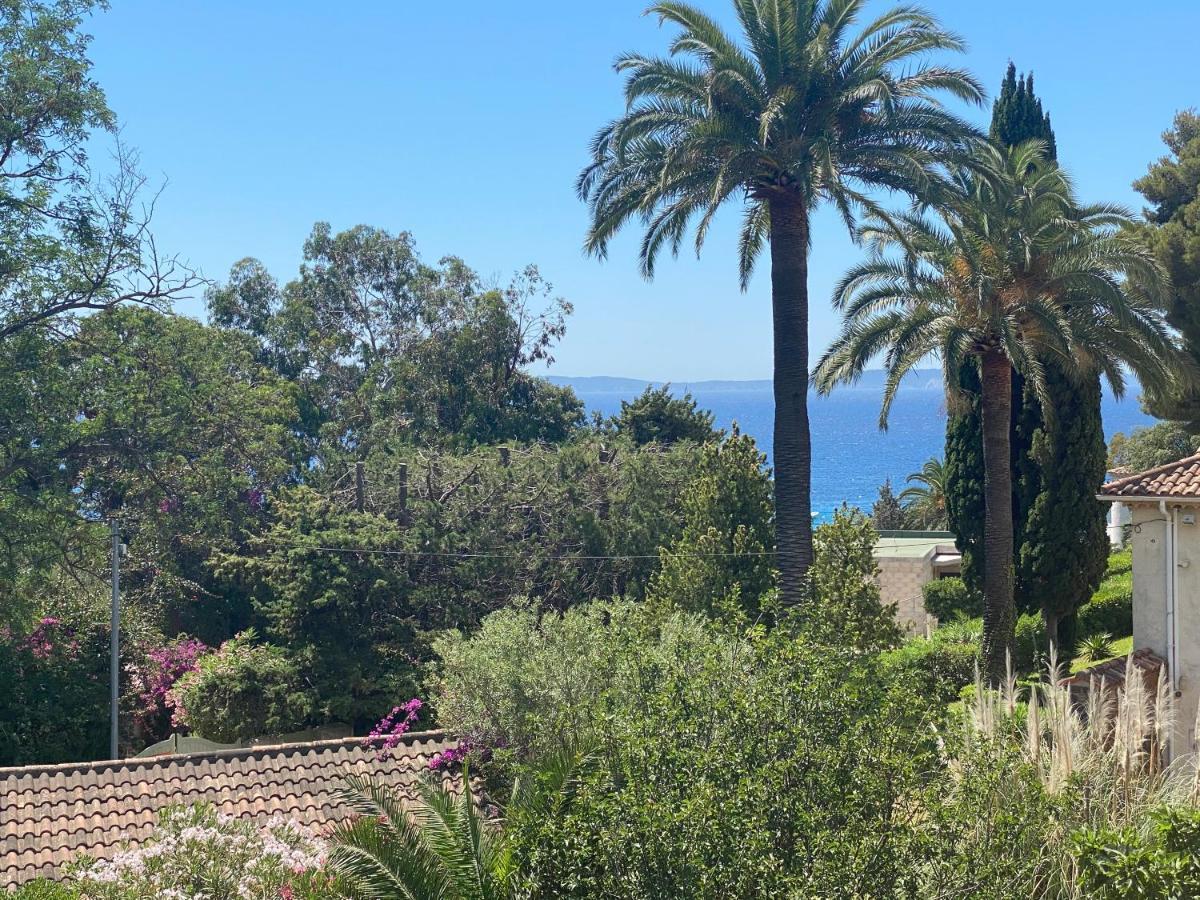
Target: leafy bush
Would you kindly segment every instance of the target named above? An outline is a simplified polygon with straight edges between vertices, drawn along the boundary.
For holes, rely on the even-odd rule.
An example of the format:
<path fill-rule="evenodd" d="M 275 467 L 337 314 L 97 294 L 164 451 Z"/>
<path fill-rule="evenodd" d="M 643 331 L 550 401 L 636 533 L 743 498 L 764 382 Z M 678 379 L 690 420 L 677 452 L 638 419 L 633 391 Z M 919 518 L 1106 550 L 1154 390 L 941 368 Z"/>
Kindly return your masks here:
<path fill-rule="evenodd" d="M 1126 551 L 1112 555 L 1105 577 L 1092 599 L 1078 611 L 1078 632 L 1085 636 L 1098 633 L 1107 633 L 1117 636 L 1131 635 L 1133 628 L 1133 593 L 1131 551 Z"/>
<path fill-rule="evenodd" d="M 918 801 L 927 819 L 922 830 L 922 846 L 914 863 L 915 897 L 969 897 L 975 900 L 1010 900 L 1015 897 L 1060 897 L 1044 889 L 1049 854 L 1047 836 L 1053 833 L 1064 802 L 1048 793 L 1022 751 L 1002 741 L 984 741 L 954 750 L 952 765 L 928 782 Z"/>
<path fill-rule="evenodd" d="M 640 607 L 630 602 L 598 602 L 559 614 L 522 606 L 498 611 L 486 618 L 480 630 L 468 638 L 457 632 L 446 633 L 433 644 L 441 663 L 429 682 L 441 726 L 475 746 L 494 748 L 503 757 L 523 759 L 554 753 L 601 729 L 610 696 L 636 693 L 641 677 L 650 677 L 678 648 L 703 640 L 705 626 L 700 618 L 678 612 L 657 623 Z"/>
<path fill-rule="evenodd" d="M 678 397 L 674 396 L 669 384 L 656 388 L 649 386 L 633 401 L 622 400 L 620 414 L 609 419 L 608 426 L 618 434 L 628 436 L 638 446 L 652 443 L 671 444 L 681 441 L 703 443 L 720 441 L 724 432 L 714 428 L 714 417 L 710 411 L 700 409 L 689 391 Z"/>
<path fill-rule="evenodd" d="M 1077 834 L 1075 850 L 1079 868 L 1079 886 L 1085 896 L 1099 900 L 1123 900 L 1130 897 L 1179 898 L 1200 896 L 1200 809 L 1163 808 L 1153 812 L 1150 832 L 1134 828 L 1089 830 Z"/>
<path fill-rule="evenodd" d="M 255 644 L 252 630 L 226 642 L 217 651 L 199 658 L 195 669 L 184 675 L 170 692 L 170 699 L 176 708 L 175 721 L 192 729 L 197 735 L 220 742 L 244 742 L 257 738 L 297 730 L 307 723 L 313 712 L 313 700 L 303 686 L 299 672 L 278 647 Z"/>
<path fill-rule="evenodd" d="M 970 589 L 961 578 L 954 577 L 934 580 L 926 583 L 922 589 L 925 610 L 944 623 L 960 617 L 975 618 L 982 616 L 982 595 L 978 592 Z"/>
<path fill-rule="evenodd" d="M 581 897 L 748 897 L 812 896 L 811 887 L 820 884 L 822 896 L 889 896 L 908 862 L 914 818 L 894 815 L 931 763 L 935 740 L 918 697 L 885 684 L 865 657 L 838 656 L 778 631 L 764 638 L 735 637 L 717 632 L 662 659 L 656 678 L 620 703 L 600 738 L 595 767 L 579 776 L 569 799 L 531 816 L 509 816 L 514 855 L 534 896 Z"/>
<path fill-rule="evenodd" d="M 77 885 L 56 882 L 48 879 L 39 879 L 27 883 L 9 893 L 10 900 L 81 900 L 81 895 Z"/>
<path fill-rule="evenodd" d="M 125 668 L 128 681 L 127 693 L 132 696 L 137 737 L 143 745 L 166 739 L 171 733 L 175 711 L 169 700 L 171 689 L 184 674 L 195 669 L 200 656 L 209 649 L 201 642 L 184 635 L 160 647 L 152 647 L 144 651 L 140 662 L 127 664 Z"/>
<path fill-rule="evenodd" d="M 771 479 L 764 468 L 766 460 L 751 438 L 735 431 L 727 440 L 707 444 L 701 449 L 695 475 L 680 499 L 684 520 L 683 532 L 672 545 L 659 549 L 660 568 L 651 578 L 649 593 L 652 601 L 668 607 L 706 613 L 710 616 L 724 615 L 758 617 L 765 597 L 774 585 L 774 535 Z"/>
<path fill-rule="evenodd" d="M 980 651 L 978 638 L 973 641 L 944 636 L 938 631 L 932 639 L 912 638 L 896 649 L 883 653 L 880 658 L 881 667 L 885 677 L 908 685 L 922 696 L 943 704 L 955 701 L 964 687 L 972 683 Z"/>
<path fill-rule="evenodd" d="M 214 900 L 273 900 L 278 897 L 311 898 L 331 896 L 333 882 L 321 872 L 326 856 L 326 844 L 302 824 L 276 817 L 261 829 L 248 821 L 222 816 L 209 806 L 167 808 L 162 814 L 156 831 L 150 839 L 105 861 L 82 860 L 71 871 L 86 900 L 158 900 L 165 897 L 205 897 Z"/>
<path fill-rule="evenodd" d="M 0 765 L 20 765 L 94 759 L 107 754 L 109 677 L 109 636 L 107 628 L 46 615 L 22 634 L 6 626 L 0 627 Z"/>
<path fill-rule="evenodd" d="M 878 583 L 874 577 L 878 572 L 874 554 L 878 534 L 871 520 L 860 511 L 844 506 L 836 512 L 832 521 L 817 528 L 814 533 L 814 561 L 809 572 L 812 598 L 799 613 L 807 639 L 838 652 L 848 649 L 860 652 L 876 652 L 899 644 L 902 633 L 895 620 L 895 607 L 882 605 Z"/>
<path fill-rule="evenodd" d="M 1040 613 L 1027 613 L 1019 616 L 1015 629 L 1013 664 L 1015 671 L 1022 675 L 1043 671 L 1049 651 L 1049 642 L 1046 632 L 1044 619 Z"/>

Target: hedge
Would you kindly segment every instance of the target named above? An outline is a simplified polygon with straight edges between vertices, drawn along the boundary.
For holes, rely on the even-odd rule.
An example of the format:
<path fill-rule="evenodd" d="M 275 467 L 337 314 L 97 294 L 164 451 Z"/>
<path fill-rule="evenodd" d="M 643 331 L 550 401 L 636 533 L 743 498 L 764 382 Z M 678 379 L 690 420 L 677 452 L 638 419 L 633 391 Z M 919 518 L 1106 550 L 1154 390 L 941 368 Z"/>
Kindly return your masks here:
<path fill-rule="evenodd" d="M 944 623 L 960 617 L 975 618 L 982 616 L 982 596 L 979 592 L 970 590 L 961 578 L 945 578 L 927 582 L 922 588 L 925 610 Z"/>
<path fill-rule="evenodd" d="M 913 638 L 898 648 L 881 654 L 880 661 L 884 673 L 909 683 L 924 696 L 936 699 L 943 703 L 951 703 L 957 699 L 962 688 L 974 681 L 976 665 L 979 654 L 978 644 L 954 640 L 939 639 L 936 635 L 931 639 Z"/>

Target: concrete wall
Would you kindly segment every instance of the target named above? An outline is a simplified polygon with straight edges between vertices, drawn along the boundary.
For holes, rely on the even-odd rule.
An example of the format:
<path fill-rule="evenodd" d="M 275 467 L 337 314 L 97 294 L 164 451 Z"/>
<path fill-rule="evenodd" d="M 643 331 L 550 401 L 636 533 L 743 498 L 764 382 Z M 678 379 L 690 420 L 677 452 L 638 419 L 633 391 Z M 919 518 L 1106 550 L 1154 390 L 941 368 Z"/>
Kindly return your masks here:
<path fill-rule="evenodd" d="M 922 586 L 935 577 L 930 557 L 899 557 L 876 559 L 879 570 L 878 580 L 882 601 L 885 605 L 896 604 L 896 621 L 909 634 L 923 634 L 926 627 L 927 616 L 923 601 Z"/>
<path fill-rule="evenodd" d="M 1195 752 L 1197 708 L 1200 703 L 1200 524 L 1182 524 L 1183 513 L 1195 514 L 1200 522 L 1200 507 L 1186 506 L 1179 509 L 1176 554 L 1176 594 L 1178 679 L 1177 684 L 1180 695 L 1176 700 L 1176 755 Z M 1134 587 L 1134 648 L 1149 648 L 1164 659 L 1169 659 L 1169 643 L 1167 631 L 1167 594 L 1169 526 L 1156 503 L 1131 503 L 1134 529 L 1132 538 Z"/>

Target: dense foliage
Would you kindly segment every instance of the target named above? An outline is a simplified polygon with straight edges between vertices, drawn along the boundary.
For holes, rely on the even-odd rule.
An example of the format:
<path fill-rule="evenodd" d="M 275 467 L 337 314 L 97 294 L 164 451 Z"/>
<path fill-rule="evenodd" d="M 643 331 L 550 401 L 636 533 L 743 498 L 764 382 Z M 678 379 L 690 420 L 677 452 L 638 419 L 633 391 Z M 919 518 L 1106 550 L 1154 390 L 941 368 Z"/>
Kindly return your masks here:
<path fill-rule="evenodd" d="M 974 618 L 982 616 L 982 598 L 979 592 L 965 583 L 961 578 L 944 578 L 930 581 L 923 586 L 922 591 L 924 606 L 927 612 L 944 622 L 949 622 L 959 617 Z"/>
<path fill-rule="evenodd" d="M 227 743 L 246 742 L 256 738 L 280 735 L 299 730 L 314 718 L 314 697 L 296 665 L 276 646 L 255 643 L 252 631 L 225 642 L 216 652 L 200 657 L 195 668 L 183 675 L 167 694 L 173 709 L 173 724 L 189 727 L 198 735 L 213 741 Z"/>
<path fill-rule="evenodd" d="M 99 628 L 84 619 L 44 616 L 20 633 L 6 625 L 0 628 L 0 759 L 7 765 L 33 764 L 102 757 L 106 753 L 109 685 L 109 650 L 107 629 Z"/>
<path fill-rule="evenodd" d="M 196 281 L 187 268 L 158 256 L 137 198 L 143 181 L 120 149 L 107 187 L 98 188 L 87 151 L 116 128 L 78 30 L 92 0 L 14 0 L 0 4 L 0 699 L 0 765 L 95 759 L 107 754 L 109 525 L 125 543 L 119 658 L 123 752 L 181 731 L 239 745 L 319 725 L 349 725 L 384 762 L 410 729 L 429 720 L 456 741 L 428 759 L 415 808 L 385 786 L 351 777 L 341 797 L 352 814 L 320 836 L 294 821 L 235 821 L 206 806 L 167 809 L 153 835 L 105 860 L 77 859 L 59 883 L 34 882 L 15 893 L 22 900 L 413 898 L 457 900 L 564 897 L 1183 897 L 1200 893 L 1200 765 L 1162 754 L 1177 710 L 1168 680 L 1135 677 L 1081 705 L 1063 680 L 1047 633 L 1099 660 L 1133 629 L 1130 553 L 1108 560 L 1100 510 L 1099 373 L 1121 388 L 1127 365 L 1151 381 L 1150 407 L 1181 419 L 1113 443 L 1113 463 L 1138 468 L 1190 453 L 1197 392 L 1186 373 L 1166 372 L 1172 348 L 1154 303 L 1164 300 L 1194 362 L 1197 116 L 1180 114 L 1162 159 L 1137 186 L 1155 207 L 1142 224 L 1109 207 L 1080 207 L 1055 160 L 1054 132 L 1031 83 L 1010 68 L 994 110 L 991 146 L 936 103 L 939 95 L 978 100 L 973 78 L 925 59 L 963 44 L 919 9 L 892 8 L 852 35 L 861 0 L 734 3 L 741 42 L 689 5 L 664 1 L 651 9 L 679 30 L 669 59 L 626 55 L 628 111 L 600 134 L 578 188 L 592 206 L 588 249 L 599 253 L 631 218 L 645 220 L 644 273 L 698 221 L 697 244 L 727 200 L 745 202 L 740 258 L 743 282 L 769 243 L 776 352 L 776 479 L 750 437 L 720 431 L 690 395 L 657 388 L 590 422 L 574 393 L 532 373 L 551 362 L 571 308 L 530 265 L 498 287 L 453 255 L 427 263 L 408 232 L 315 224 L 290 281 L 245 258 L 206 293 L 208 323 L 172 315 L 169 302 Z M 953 407 L 945 464 L 930 459 L 898 497 L 887 482 L 871 516 L 845 508 L 814 532 L 808 507 L 807 255 L 812 212 L 829 200 L 877 252 L 839 287 L 848 326 L 818 372 L 819 387 L 854 378 L 882 350 L 889 373 L 884 412 L 907 369 L 940 354 Z M 878 528 L 938 528 L 950 521 L 965 550 L 965 578 L 930 583 L 924 603 L 944 624 L 928 636 L 905 639 L 878 588 Z M 863 190 L 882 187 L 916 196 L 916 207 L 889 215 Z M 1012 568 L 1020 611 L 994 582 Z M 1159 267 L 1176 277 L 1167 299 Z"/>
<path fill-rule="evenodd" d="M 1119 432 L 1114 435 L 1109 445 L 1108 466 L 1113 469 L 1119 468 L 1130 474 L 1141 472 L 1177 461 L 1193 455 L 1200 449 L 1200 435 L 1195 434 L 1181 422 L 1162 422 L 1151 426 L 1135 429 L 1128 435 Z"/>
<path fill-rule="evenodd" d="M 643 670 L 641 692 L 622 701 L 622 709 L 601 736 L 595 768 L 580 777 L 570 800 L 546 816 L 512 819 L 516 857 L 534 895 L 566 897 L 774 897 L 801 894 L 808 896 L 882 895 L 903 876 L 897 849 L 911 839 L 911 822 L 891 814 L 931 763 L 935 743 L 913 697 L 881 683 L 869 670 L 831 659 L 822 651 L 782 637 L 747 640 L 715 633 L 678 646 L 662 668 L 633 663 Z"/>
<path fill-rule="evenodd" d="M 704 443 L 720 440 L 724 434 L 715 427 L 712 413 L 698 408 L 697 402 L 688 391 L 677 397 L 671 391 L 669 384 L 656 388 L 647 386 L 643 393 L 632 401 L 621 400 L 620 414 L 612 417 L 608 424 L 616 433 L 627 437 L 639 446 L 651 443 L 671 444 L 681 441 Z"/>
<path fill-rule="evenodd" d="M 1170 391 L 1149 392 L 1149 408 L 1157 417 L 1185 423 L 1190 431 L 1200 430 L 1200 388 L 1196 369 L 1200 369 L 1200 115 L 1194 109 L 1177 113 L 1172 127 L 1162 137 L 1170 153 L 1151 165 L 1147 174 L 1133 184 L 1147 201 L 1146 222 L 1137 226 L 1136 233 L 1151 248 L 1171 279 L 1173 291 L 1167 315 L 1169 323 L 1180 332 L 1184 348 L 1191 361 L 1190 378 L 1181 379 Z"/>

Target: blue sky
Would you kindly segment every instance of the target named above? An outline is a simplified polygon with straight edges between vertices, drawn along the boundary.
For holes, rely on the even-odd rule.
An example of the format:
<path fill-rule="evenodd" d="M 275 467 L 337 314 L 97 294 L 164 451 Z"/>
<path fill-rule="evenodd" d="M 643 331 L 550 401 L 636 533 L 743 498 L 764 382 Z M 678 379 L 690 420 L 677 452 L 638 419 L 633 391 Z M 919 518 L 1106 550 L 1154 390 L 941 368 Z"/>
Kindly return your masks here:
<path fill-rule="evenodd" d="M 304 239 L 318 219 L 342 228 L 361 223 L 413 232 L 422 255 L 431 260 L 453 252 L 487 277 L 502 280 L 530 261 L 576 306 L 554 372 L 572 375 L 610 374 L 658 379 L 759 378 L 770 374 L 769 288 L 765 265 L 747 293 L 738 290 L 734 247 L 737 213 L 733 207 L 710 235 L 705 254 L 664 261 L 651 284 L 637 274 L 635 232 L 617 241 L 604 264 L 582 255 L 586 215 L 572 188 L 594 130 L 621 111 L 621 83 L 610 64 L 621 50 L 661 51 L 669 35 L 641 13 L 646 1 L 461 0 L 454 4 L 367 1 L 339 4 L 306 0 L 112 0 L 112 9 L 90 22 L 96 73 L 151 179 L 168 182 L 157 208 L 155 232 L 162 247 L 181 254 L 211 278 L 223 278 L 234 261 L 255 255 L 282 281 L 297 271 Z M 964 63 L 995 92 L 1009 58 L 1033 72 L 1056 129 L 1060 155 L 1086 198 L 1141 206 L 1129 183 L 1164 151 L 1159 137 L 1179 108 L 1200 104 L 1200 74 L 1194 53 L 1200 13 L 1197 0 L 1155 0 L 1140 5 L 1104 0 L 933 0 L 925 5 L 970 42 Z M 858 254 L 835 217 L 822 213 L 816 221 L 811 266 L 812 350 L 821 351 L 838 329 L 828 301 L 831 285 Z M 699 5 L 727 20 L 728 0 L 699 0 Z M 200 302 L 179 307 L 199 316 Z M 985 122 L 991 108 L 972 114 Z"/>

